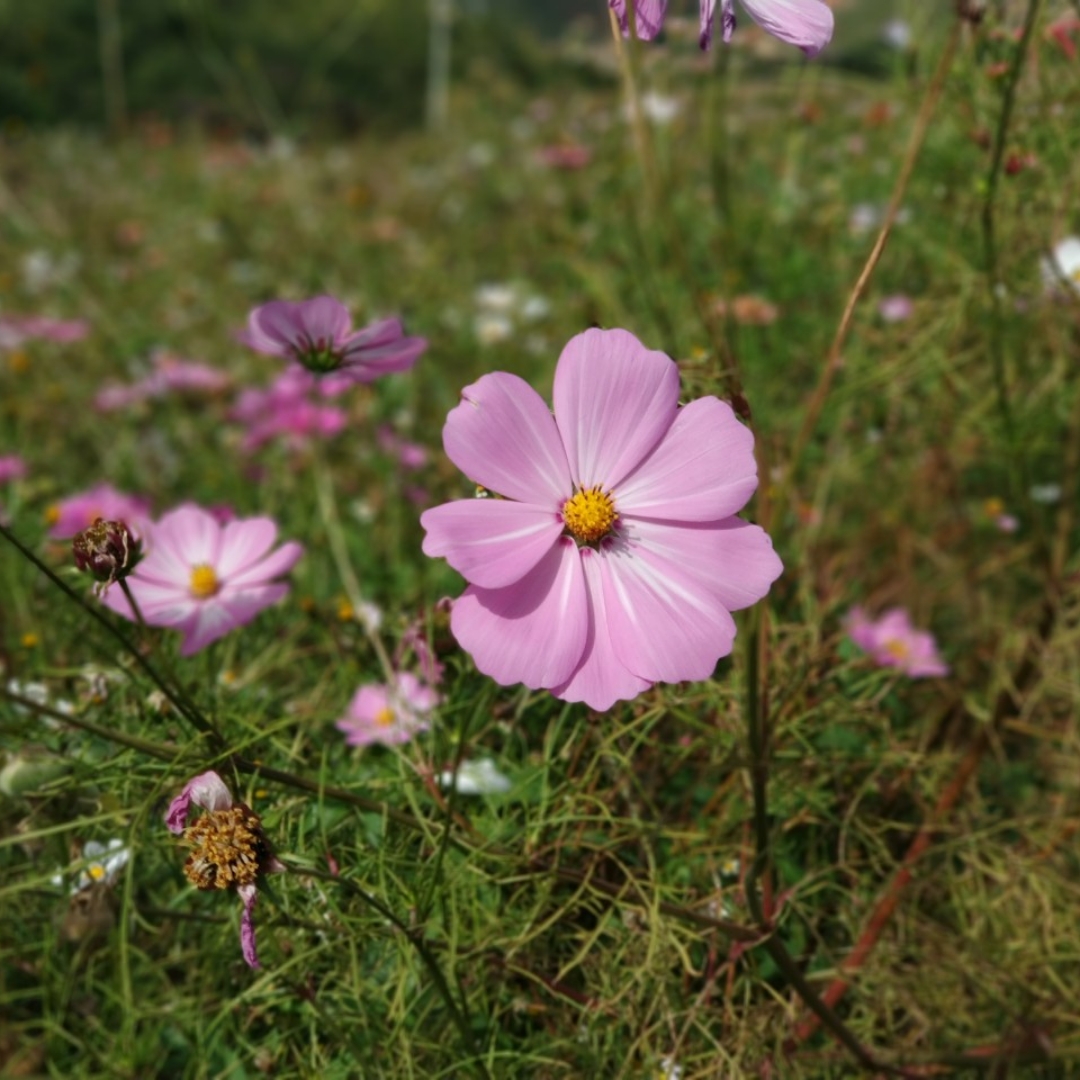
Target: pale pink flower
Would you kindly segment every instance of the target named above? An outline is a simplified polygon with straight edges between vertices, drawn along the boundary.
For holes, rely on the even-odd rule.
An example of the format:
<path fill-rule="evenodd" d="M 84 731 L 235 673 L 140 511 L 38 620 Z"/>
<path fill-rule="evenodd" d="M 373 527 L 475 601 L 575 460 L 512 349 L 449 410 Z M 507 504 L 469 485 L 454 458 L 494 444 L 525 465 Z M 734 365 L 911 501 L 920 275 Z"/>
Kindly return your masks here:
<path fill-rule="evenodd" d="M 174 629 L 184 635 L 180 655 L 189 656 L 254 618 L 259 612 L 283 598 L 290 587 L 277 579 L 289 571 L 303 553 L 302 545 L 291 541 L 272 551 L 277 537 L 277 525 L 267 517 L 237 519 L 222 525 L 211 512 L 189 503 L 171 511 L 147 529 L 144 539 L 146 554 L 126 582 L 146 624 Z M 128 619 L 136 619 L 125 594 L 114 588 L 103 597 L 105 605 Z"/>
<path fill-rule="evenodd" d="M 196 394 L 214 394 L 226 389 L 232 381 L 227 373 L 203 363 L 180 358 L 159 349 L 153 356 L 154 371 L 132 384 L 109 384 L 102 388 L 95 397 L 95 407 L 100 411 L 110 411 L 126 408 L 147 399 L 166 397 L 169 393 Z"/>
<path fill-rule="evenodd" d="M 14 480 L 24 478 L 27 472 L 26 462 L 18 455 L 5 455 L 0 457 L 0 483 L 8 483 Z"/>
<path fill-rule="evenodd" d="M 900 608 L 889 609 L 877 620 L 870 619 L 861 607 L 855 607 L 849 613 L 846 620 L 847 631 L 854 644 L 864 651 L 880 666 L 895 668 L 912 678 L 943 676 L 949 674 L 949 667 L 940 656 L 932 634 L 914 629 L 906 611 Z"/>
<path fill-rule="evenodd" d="M 0 348 L 14 349 L 24 342 L 35 338 L 60 343 L 68 343 L 82 340 L 89 332 L 89 323 L 84 320 L 61 320 L 44 316 L 22 315 L 0 315 Z"/>
<path fill-rule="evenodd" d="M 331 438 L 345 428 L 348 417 L 343 409 L 318 404 L 310 399 L 316 387 L 316 379 L 297 365 L 281 373 L 266 390 L 249 388 L 241 392 L 231 412 L 230 416 L 248 428 L 241 448 L 247 453 L 253 452 L 269 441 L 281 438 L 294 450 L 303 449 L 311 438 Z"/>
<path fill-rule="evenodd" d="M 710 678 L 718 659 L 731 651 L 736 626 L 730 613 L 758 601 L 783 569 L 764 530 L 734 517 L 758 486 L 752 436 L 727 404 L 709 396 L 680 408 L 677 366 L 663 353 L 648 350 L 627 330 L 590 330 L 570 340 L 559 359 L 554 380 L 554 417 L 534 390 L 518 376 L 496 371 L 464 390 L 443 431 L 445 452 L 470 479 L 501 498 L 464 499 L 433 508 L 422 515 L 425 554 L 445 557 L 470 585 L 453 606 L 450 625 L 460 645 L 471 653 L 479 670 L 503 684 L 519 682 L 601 710 L 656 683 Z"/>
<path fill-rule="evenodd" d="M 878 306 L 878 313 L 883 320 L 891 323 L 904 321 L 911 317 L 914 312 L 914 304 L 910 297 L 904 294 L 893 294 L 880 299 Z"/>
<path fill-rule="evenodd" d="M 99 518 L 109 521 L 123 521 L 137 537 L 142 535 L 149 519 L 150 509 L 148 500 L 120 492 L 107 483 L 102 483 L 87 491 L 70 496 L 49 507 L 46 513 L 46 520 L 50 526 L 48 536 L 53 539 L 69 539 L 88 528 Z"/>
<path fill-rule="evenodd" d="M 815 57 L 831 40 L 834 24 L 832 12 L 822 0 L 741 0 L 742 5 L 753 20 L 769 33 L 780 40 L 798 47 L 809 57 Z M 715 14 L 719 2 L 722 40 L 726 43 L 730 41 L 736 27 L 735 0 L 700 0 L 700 24 L 699 43 L 703 50 L 711 46 Z M 636 33 L 639 38 L 650 40 L 660 32 L 666 14 L 667 0 L 633 0 Z M 609 0 L 609 5 L 616 14 L 624 35 L 630 33 L 629 6 L 631 0 Z"/>
<path fill-rule="evenodd" d="M 427 346 L 426 338 L 405 337 L 400 319 L 384 319 L 354 332 L 347 309 L 331 296 L 320 296 L 303 302 L 273 301 L 252 310 L 244 342 L 260 352 L 293 360 L 315 374 L 324 375 L 334 373 L 365 384 L 382 375 L 410 369 Z"/>
<path fill-rule="evenodd" d="M 207 771 L 191 779 L 170 805 L 165 817 L 166 826 L 174 835 L 181 835 L 193 849 L 185 864 L 185 875 L 196 887 L 205 890 L 234 888 L 243 902 L 241 925 L 241 944 L 243 957 L 250 967 L 259 968 L 253 919 L 258 879 L 265 874 L 285 871 L 285 867 L 274 855 L 259 818 L 247 805 L 235 799 L 217 772 Z M 187 822 L 192 803 L 206 811 L 191 826 Z"/>
<path fill-rule="evenodd" d="M 368 684 L 358 689 L 345 715 L 336 723 L 336 727 L 344 733 L 348 744 L 354 746 L 365 746 L 375 743 L 389 745 L 405 743 L 430 726 L 425 716 L 440 703 L 440 695 L 432 688 L 424 685 L 410 672 L 399 672 L 396 677 L 396 685 Z"/>

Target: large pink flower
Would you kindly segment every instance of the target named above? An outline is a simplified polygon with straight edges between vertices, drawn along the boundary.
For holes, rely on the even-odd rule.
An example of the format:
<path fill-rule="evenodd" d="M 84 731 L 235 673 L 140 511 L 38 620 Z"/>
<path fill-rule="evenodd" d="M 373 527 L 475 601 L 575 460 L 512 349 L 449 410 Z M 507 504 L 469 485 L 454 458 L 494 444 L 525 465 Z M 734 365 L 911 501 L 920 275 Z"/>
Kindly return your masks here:
<path fill-rule="evenodd" d="M 444 557 L 470 584 L 452 609 L 452 631 L 481 671 L 503 684 L 520 682 L 602 710 L 659 682 L 710 678 L 718 659 L 731 651 L 736 628 L 730 613 L 758 601 L 783 569 L 764 531 L 735 517 L 757 487 L 752 435 L 720 400 L 709 396 L 679 408 L 678 368 L 665 354 L 648 350 L 628 331 L 592 329 L 570 340 L 559 360 L 554 381 L 554 415 L 522 378 L 501 372 L 486 375 L 462 392 L 462 402 L 450 413 L 443 434 L 447 454 L 473 481 L 501 497 L 459 500 L 428 510 L 422 517 L 427 555 Z"/>
<path fill-rule="evenodd" d="M 247 331 L 243 336 L 245 343 L 258 351 L 296 361 L 314 373 L 322 375 L 335 373 L 365 384 L 382 375 L 410 369 L 427 346 L 426 338 L 405 337 L 400 319 L 386 319 L 354 331 L 348 311 L 339 301 L 329 296 L 320 296 L 303 302 L 272 301 L 253 310 L 249 316 Z"/>
<path fill-rule="evenodd" d="M 889 609 L 877 620 L 870 619 L 861 607 L 854 607 L 846 618 L 846 627 L 851 640 L 880 666 L 895 668 L 912 678 L 943 676 L 949 674 L 949 668 L 939 654 L 932 634 L 914 628 L 906 611 L 900 608 Z"/>
<path fill-rule="evenodd" d="M 303 552 L 301 545 L 291 541 L 272 551 L 278 532 L 273 520 L 263 517 L 232 520 L 222 525 L 210 511 L 188 504 L 171 511 L 149 527 L 144 538 L 146 555 L 126 581 L 147 624 L 175 629 L 183 634 L 182 656 L 189 656 L 255 617 L 260 611 L 282 599 L 290 587 L 277 579 L 290 570 Z M 104 595 L 103 603 L 128 619 L 136 618 L 124 593 L 114 588 Z"/>
<path fill-rule="evenodd" d="M 780 40 L 798 47 L 808 56 L 815 57 L 831 40 L 834 23 L 832 12 L 822 0 L 741 0 L 742 5 L 754 21 Z M 609 0 L 609 6 L 614 10 L 624 34 L 630 33 L 629 4 L 633 1 L 637 36 L 649 41 L 660 32 L 666 13 L 668 0 Z M 700 0 L 700 46 L 707 50 L 711 45 L 716 8 L 719 1 L 722 39 L 726 44 L 730 41 L 736 27 L 735 0 Z"/>
<path fill-rule="evenodd" d="M 221 777 L 213 770 L 192 777 L 170 805 L 165 818 L 167 828 L 176 835 L 182 835 L 193 849 L 185 864 L 185 876 L 202 890 L 235 889 L 244 905 L 241 921 L 241 946 L 245 961 L 253 968 L 259 968 L 253 919 L 258 879 L 264 874 L 284 871 L 285 867 L 273 854 L 259 818 L 248 806 L 234 799 Z M 192 803 L 206 811 L 192 826 L 187 824 Z"/>

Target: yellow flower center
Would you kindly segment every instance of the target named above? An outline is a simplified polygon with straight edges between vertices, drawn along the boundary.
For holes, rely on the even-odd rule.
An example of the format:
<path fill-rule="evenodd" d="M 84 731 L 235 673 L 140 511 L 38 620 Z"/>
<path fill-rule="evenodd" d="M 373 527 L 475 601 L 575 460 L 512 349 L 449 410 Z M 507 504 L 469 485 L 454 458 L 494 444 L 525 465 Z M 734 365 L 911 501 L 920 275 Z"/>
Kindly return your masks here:
<path fill-rule="evenodd" d="M 199 564 L 192 568 L 191 573 L 189 587 L 192 596 L 198 599 L 206 599 L 216 594 L 221 585 L 213 568 L 206 564 Z"/>
<path fill-rule="evenodd" d="M 896 659 L 902 661 L 909 659 L 910 655 L 910 647 L 904 642 L 897 639 L 892 639 L 884 643 L 883 647 L 885 652 Z"/>
<path fill-rule="evenodd" d="M 200 889 L 221 889 L 253 883 L 270 855 L 259 817 L 245 805 L 235 805 L 230 808 L 206 813 L 184 831 L 184 839 L 194 849 L 187 859 L 184 869 L 186 877 Z"/>
<path fill-rule="evenodd" d="M 388 707 L 384 707 L 375 714 L 375 721 L 377 725 L 385 727 L 392 725 L 395 720 L 395 716 L 392 710 Z"/>
<path fill-rule="evenodd" d="M 582 545 L 592 544 L 600 540 L 610 532 L 619 518 L 612 497 L 596 487 L 579 491 L 564 503 L 562 511 L 563 519 L 570 534 Z"/>
<path fill-rule="evenodd" d="M 93 864 L 88 868 L 87 873 L 92 881 L 100 881 L 105 878 L 105 868 L 100 864 Z"/>
<path fill-rule="evenodd" d="M 46 524 L 53 525 L 60 519 L 60 511 L 58 506 L 54 504 L 46 508 L 44 515 Z"/>

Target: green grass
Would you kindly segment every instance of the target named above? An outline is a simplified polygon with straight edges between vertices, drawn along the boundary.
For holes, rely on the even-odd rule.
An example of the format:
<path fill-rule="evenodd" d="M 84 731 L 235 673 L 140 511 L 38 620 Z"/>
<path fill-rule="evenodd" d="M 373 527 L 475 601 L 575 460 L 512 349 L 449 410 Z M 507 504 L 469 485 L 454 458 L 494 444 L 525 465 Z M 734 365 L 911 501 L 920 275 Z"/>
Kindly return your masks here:
<path fill-rule="evenodd" d="M 432 450 L 418 481 L 432 505 L 469 489 L 441 452 L 440 429 L 461 388 L 490 369 L 518 372 L 547 397 L 559 349 L 588 325 L 623 326 L 680 361 L 685 398 L 741 387 L 751 407 L 765 494 L 746 514 L 754 520 L 788 498 L 768 527 L 787 570 L 768 598 L 758 700 L 770 728 L 768 825 L 778 940 L 819 993 L 837 972 L 923 823 L 933 823 L 932 841 L 837 1012 L 853 1034 L 892 1063 L 970 1068 L 957 1057 L 992 1043 L 1003 1053 L 991 1075 L 1070 1076 L 1080 1072 L 1077 824 L 1080 820 L 1076 484 L 1080 470 L 1080 302 L 1046 295 L 1038 263 L 1058 238 L 1080 230 L 1080 70 L 1045 41 L 1042 19 L 1020 78 L 1005 153 L 1035 153 L 1038 166 L 1000 177 L 992 196 L 999 266 L 988 275 L 984 227 L 992 157 L 973 134 L 998 132 L 1008 79 L 987 76 L 991 61 L 1015 54 L 991 19 L 963 37 L 902 204 L 906 210 L 856 311 L 836 381 L 802 454 L 791 453 L 845 303 L 876 235 L 848 227 L 855 205 L 886 203 L 944 37 L 923 38 L 912 71 L 874 79 L 834 65 L 733 50 L 701 72 L 689 45 L 641 51 L 638 83 L 682 98 L 678 119 L 648 134 L 649 199 L 614 80 L 544 90 L 545 108 L 492 68 L 457 87 L 450 128 L 437 134 L 269 147 L 142 129 L 119 146 L 70 130 L 30 136 L 5 147 L 0 172 L 0 311 L 90 318 L 93 334 L 74 346 L 32 342 L 0 357 L 0 453 L 21 452 L 31 472 L 0 494 L 15 533 L 78 591 L 90 592 L 44 533 L 50 504 L 101 479 L 150 497 L 159 512 L 187 499 L 272 516 L 308 549 L 285 603 L 186 662 L 169 634 L 155 632 L 153 659 L 178 675 L 239 755 L 360 802 L 227 771 L 110 638 L 8 544 L 0 545 L 0 658 L 4 680 L 40 681 L 76 709 L 74 726 L 0 700 L 0 748 L 13 781 L 0 798 L 0 1077 L 659 1077 L 669 1057 L 690 1077 L 748 1076 L 845 1077 L 858 1070 L 849 1054 L 822 1032 L 789 1046 L 806 1008 L 769 947 L 739 948 L 698 915 L 754 925 L 744 883 L 754 855 L 747 614 L 734 652 L 709 683 L 658 687 L 604 715 L 480 677 L 434 607 L 462 587 L 452 570 L 421 555 L 418 512 L 374 432 L 384 422 Z M 134 413 L 98 415 L 89 403 L 104 380 L 130 377 L 154 344 L 223 367 L 241 384 L 268 382 L 277 365 L 233 341 L 254 303 L 322 292 L 343 298 L 359 322 L 395 310 L 432 344 L 414 370 L 349 395 L 350 427 L 315 455 L 264 450 L 253 475 L 222 399 L 152 402 Z M 382 607 L 387 648 L 420 618 L 447 667 L 446 701 L 429 733 L 401 750 L 346 751 L 334 725 L 359 682 L 382 678 L 376 653 L 348 613 L 315 478 L 328 483 L 362 596 Z M 297 872 L 272 877 L 257 910 L 263 970 L 250 972 L 239 956 L 236 897 L 192 890 L 161 813 L 187 777 L 217 763 Z M 953 674 L 916 683 L 874 666 L 845 639 L 842 617 L 857 602 L 876 612 L 898 603 L 936 636 Z M 89 920 L 51 880 L 88 839 L 129 842 L 134 856 L 114 889 L 97 893 Z M 548 300 L 551 312 L 494 346 L 476 339 L 474 289 L 506 280 Z M 515 783 L 509 795 L 444 801 L 431 778 L 458 755 L 491 757 Z M 779 305 L 773 325 L 739 326 L 711 314 L 715 300 L 749 292 Z M 30 252 L 80 256 L 72 276 L 31 292 L 20 266 Z M 577 173 L 539 168 L 534 148 L 563 138 L 590 145 L 594 160 Z M 877 299 L 900 290 L 915 298 L 915 317 L 891 326 L 876 316 Z M 983 749 L 969 783 L 940 816 L 933 811 L 972 748 Z M 1012 535 L 993 527 L 990 498 L 1021 521 Z M 88 691 L 86 664 L 112 672 L 105 696 Z M 1031 499 L 1033 485 L 1061 484 L 1056 504 Z"/>

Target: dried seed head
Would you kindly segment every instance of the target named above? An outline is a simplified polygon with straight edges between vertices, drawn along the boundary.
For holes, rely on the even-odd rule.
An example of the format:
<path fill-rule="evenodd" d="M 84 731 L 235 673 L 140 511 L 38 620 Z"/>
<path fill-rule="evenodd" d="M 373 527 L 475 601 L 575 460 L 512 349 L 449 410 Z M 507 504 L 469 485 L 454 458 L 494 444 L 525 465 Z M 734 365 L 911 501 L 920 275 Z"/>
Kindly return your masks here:
<path fill-rule="evenodd" d="M 259 874 L 269 870 L 274 860 L 259 817 L 248 806 L 238 803 L 228 808 L 206 813 L 184 830 L 184 840 L 194 848 L 183 867 L 189 880 L 200 889 L 219 889 L 254 884 Z"/>

